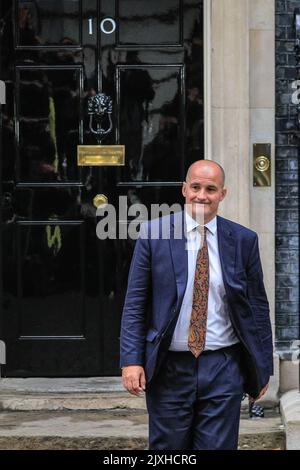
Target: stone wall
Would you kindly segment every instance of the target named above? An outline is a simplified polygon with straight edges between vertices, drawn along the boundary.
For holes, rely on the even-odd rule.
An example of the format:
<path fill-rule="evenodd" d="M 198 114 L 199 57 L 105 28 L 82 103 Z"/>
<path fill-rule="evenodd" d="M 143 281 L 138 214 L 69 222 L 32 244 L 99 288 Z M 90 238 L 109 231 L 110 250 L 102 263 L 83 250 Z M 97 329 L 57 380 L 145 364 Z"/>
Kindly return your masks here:
<path fill-rule="evenodd" d="M 205 6 L 211 5 L 211 157 L 220 163 L 225 169 L 228 194 L 220 207 L 220 215 L 249 227 L 258 233 L 265 284 L 269 300 L 273 330 L 275 329 L 275 0 L 205 0 Z M 270 187 L 253 187 L 253 143 L 270 143 L 272 148 L 271 163 L 271 175 L 272 183 Z"/>

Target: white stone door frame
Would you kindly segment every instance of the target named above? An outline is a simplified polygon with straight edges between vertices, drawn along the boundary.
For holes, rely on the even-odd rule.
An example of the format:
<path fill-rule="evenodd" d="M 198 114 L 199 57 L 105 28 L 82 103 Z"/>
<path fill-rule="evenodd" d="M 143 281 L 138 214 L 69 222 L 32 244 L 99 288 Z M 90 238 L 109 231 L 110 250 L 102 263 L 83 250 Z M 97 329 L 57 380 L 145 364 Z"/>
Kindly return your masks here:
<path fill-rule="evenodd" d="M 220 214 L 246 226 L 258 233 L 266 288 L 269 298 L 273 331 L 275 324 L 275 0 L 204 0 L 204 86 L 205 158 L 219 162 L 225 169 L 228 194 L 220 207 Z M 272 148 L 271 167 L 271 187 L 253 187 L 253 162 L 252 157 L 253 143 L 271 143 Z M 274 392 L 278 390 L 278 359 L 275 363 Z"/>
<path fill-rule="evenodd" d="M 204 32 L 204 36 L 203 40 L 204 44 L 204 144 L 205 142 L 204 150 L 206 159 L 212 159 L 212 130 L 211 107 L 211 88 L 212 84 L 211 69 L 211 11 L 211 4 L 212 0 L 204 0 L 203 4 L 204 12 L 203 16 L 204 20 L 203 30 Z"/>

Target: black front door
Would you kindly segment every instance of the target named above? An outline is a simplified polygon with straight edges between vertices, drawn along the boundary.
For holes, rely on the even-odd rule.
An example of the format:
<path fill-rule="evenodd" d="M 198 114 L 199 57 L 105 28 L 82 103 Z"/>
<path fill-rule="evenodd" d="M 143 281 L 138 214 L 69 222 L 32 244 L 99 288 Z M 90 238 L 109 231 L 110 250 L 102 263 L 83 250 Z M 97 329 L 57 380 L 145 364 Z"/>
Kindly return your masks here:
<path fill-rule="evenodd" d="M 190 163 L 203 157 L 203 9 L 202 0 L 1 0 L 1 79 L 6 81 L 7 103 L 2 110 L 1 190 L 2 220 L 2 260 L 3 290 L 1 298 L 2 335 L 7 347 L 7 364 L 4 370 L 6 376 L 63 376 L 118 375 L 120 317 L 134 242 L 128 238 L 100 240 L 96 234 L 97 219 L 93 199 L 98 194 L 104 194 L 116 208 L 118 229 L 127 224 L 127 218 L 118 211 L 120 196 L 126 197 L 128 207 L 138 201 L 150 208 L 150 204 L 182 202 L 180 184 Z M 99 91 L 109 95 L 113 101 L 113 130 L 102 143 L 125 145 L 125 166 L 77 166 L 77 144 L 97 144 L 94 134 L 90 134 L 87 101 Z"/>

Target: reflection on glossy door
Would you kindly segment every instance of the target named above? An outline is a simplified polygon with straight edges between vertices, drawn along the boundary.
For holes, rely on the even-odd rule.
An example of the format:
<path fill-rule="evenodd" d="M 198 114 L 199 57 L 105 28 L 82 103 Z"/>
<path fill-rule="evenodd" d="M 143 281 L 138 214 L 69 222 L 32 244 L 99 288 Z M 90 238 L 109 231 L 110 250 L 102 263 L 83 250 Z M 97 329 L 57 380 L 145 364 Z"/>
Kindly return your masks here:
<path fill-rule="evenodd" d="M 134 240 L 99 240 L 96 235 L 96 208 L 92 202 L 98 194 L 104 194 L 118 210 L 118 196 L 126 197 L 128 208 L 137 202 L 145 204 L 151 217 L 151 204 L 182 203 L 181 187 L 188 165 L 203 155 L 203 0 L 65 0 L 3 1 L 0 5 L 4 28 L 1 44 L 1 79 L 6 81 L 7 103 L 2 114 L 2 235 L 3 303 L 1 312 L 7 349 L 7 365 L 3 373 L 8 376 L 62 376 L 119 375 L 119 328 L 131 257 L 134 247 Z M 96 145 L 95 136 L 89 131 L 88 99 L 100 91 L 108 94 L 113 100 L 113 131 L 103 139 L 103 145 L 124 145 L 126 158 L 124 167 L 77 166 L 77 145 Z M 108 34 L 100 28 L 101 20 L 111 18 L 117 26 Z M 118 224 L 129 224 L 117 210 Z"/>

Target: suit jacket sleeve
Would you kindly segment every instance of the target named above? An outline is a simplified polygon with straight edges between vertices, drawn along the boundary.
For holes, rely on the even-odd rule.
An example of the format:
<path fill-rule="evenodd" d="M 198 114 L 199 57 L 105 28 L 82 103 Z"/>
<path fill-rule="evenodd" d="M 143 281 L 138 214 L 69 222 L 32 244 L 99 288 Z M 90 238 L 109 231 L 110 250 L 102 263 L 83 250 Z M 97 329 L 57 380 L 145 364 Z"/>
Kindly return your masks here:
<path fill-rule="evenodd" d="M 269 370 L 270 376 L 273 372 L 273 355 L 272 334 L 270 318 L 269 305 L 263 281 L 263 274 L 259 252 L 258 239 L 257 234 L 254 239 L 248 260 L 247 267 L 247 289 L 248 297 L 254 316 L 259 335 L 266 357 L 266 362 L 269 366 Z"/>
<path fill-rule="evenodd" d="M 147 235 L 147 223 L 141 225 L 140 234 L 136 244 L 131 264 L 128 281 L 128 286 L 124 306 L 121 325 L 120 348 L 120 368 L 129 365 L 144 365 L 145 346 L 146 326 L 147 322 L 146 318 L 151 280 L 151 257 L 150 244 Z"/>

